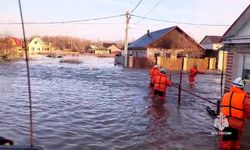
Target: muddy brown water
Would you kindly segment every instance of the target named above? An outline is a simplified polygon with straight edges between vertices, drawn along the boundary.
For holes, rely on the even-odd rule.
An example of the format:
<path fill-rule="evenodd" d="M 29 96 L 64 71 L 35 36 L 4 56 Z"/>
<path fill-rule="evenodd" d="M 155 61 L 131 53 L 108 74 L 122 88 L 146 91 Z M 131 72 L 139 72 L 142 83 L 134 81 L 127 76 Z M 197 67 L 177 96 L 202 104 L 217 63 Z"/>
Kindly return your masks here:
<path fill-rule="evenodd" d="M 114 60 L 111 58 L 98 58 L 89 56 L 79 58 L 84 61 L 80 65 L 59 63 L 60 59 L 46 58 L 43 57 L 31 62 L 31 74 L 34 120 L 34 132 L 35 144 L 49 150 L 59 149 L 63 150 L 98 149 L 102 150 L 109 149 L 177 149 L 218 149 L 218 137 L 213 135 L 212 136 L 214 119 L 209 116 L 204 107 L 212 105 L 182 91 L 182 99 L 180 107 L 177 103 L 178 91 L 175 87 L 168 88 L 167 95 L 164 103 L 152 99 L 148 87 L 148 70 L 144 69 L 125 69 L 121 67 L 113 65 Z M 0 103 L 1 108 L 0 117 L 0 135 L 14 140 L 16 145 L 29 145 L 29 117 L 25 62 L 21 61 L 4 63 L 0 65 L 0 90 L 1 94 Z M 216 75 L 198 75 L 197 79 L 198 83 L 195 87 L 190 87 L 187 82 L 187 76 L 184 74 L 183 88 L 187 89 L 214 102 L 220 98 L 220 76 Z M 175 75 L 171 77 L 174 82 L 178 82 L 179 76 Z"/>

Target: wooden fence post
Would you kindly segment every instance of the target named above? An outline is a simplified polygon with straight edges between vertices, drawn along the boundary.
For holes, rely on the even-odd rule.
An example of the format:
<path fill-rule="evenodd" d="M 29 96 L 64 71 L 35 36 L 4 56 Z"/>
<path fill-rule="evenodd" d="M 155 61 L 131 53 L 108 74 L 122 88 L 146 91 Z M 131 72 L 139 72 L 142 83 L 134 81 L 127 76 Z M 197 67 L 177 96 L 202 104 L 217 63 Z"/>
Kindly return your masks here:
<path fill-rule="evenodd" d="M 220 100 L 217 100 L 217 115 L 219 115 L 220 111 Z"/>
<path fill-rule="evenodd" d="M 181 90 L 182 80 L 182 76 L 183 72 L 182 74 L 184 62 L 184 58 L 182 58 L 182 65 L 180 74 L 180 78 L 179 82 L 180 80 L 179 84 L 178 97 L 178 105 L 180 105 L 181 97 Z"/>

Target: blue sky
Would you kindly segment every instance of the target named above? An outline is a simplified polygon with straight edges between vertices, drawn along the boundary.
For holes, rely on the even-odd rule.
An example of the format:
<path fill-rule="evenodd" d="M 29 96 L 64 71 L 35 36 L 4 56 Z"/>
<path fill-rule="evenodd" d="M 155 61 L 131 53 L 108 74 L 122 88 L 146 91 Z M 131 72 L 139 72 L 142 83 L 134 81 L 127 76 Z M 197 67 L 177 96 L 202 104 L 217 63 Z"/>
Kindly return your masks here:
<path fill-rule="evenodd" d="M 158 19 L 182 22 L 214 24 L 231 25 L 249 4 L 250 0 L 142 0 L 141 4 L 138 7 L 132 14 L 143 16 L 158 2 L 160 2 L 147 17 Z M 37 22 L 56 21 L 73 20 L 95 18 L 123 14 L 127 11 L 133 9 L 140 0 L 22 0 L 22 4 L 24 16 L 24 20 L 27 22 Z M 124 40 L 125 17 L 123 15 L 122 17 L 105 20 L 87 22 L 83 23 L 46 25 L 26 25 L 27 36 L 38 35 L 65 35 L 94 40 Z M 228 26 L 216 27 L 195 25 L 195 26 L 153 21 L 144 19 L 139 24 L 135 25 L 140 19 L 132 16 L 130 22 L 129 37 L 130 41 L 134 40 L 143 35 L 148 29 L 152 31 L 177 25 L 181 28 L 198 42 L 206 35 L 222 35 L 228 28 Z M 0 0 L 0 22 L 20 22 L 18 4 L 18 0 Z M 21 25 L 0 25 L 0 35 L 9 35 L 21 37 Z"/>

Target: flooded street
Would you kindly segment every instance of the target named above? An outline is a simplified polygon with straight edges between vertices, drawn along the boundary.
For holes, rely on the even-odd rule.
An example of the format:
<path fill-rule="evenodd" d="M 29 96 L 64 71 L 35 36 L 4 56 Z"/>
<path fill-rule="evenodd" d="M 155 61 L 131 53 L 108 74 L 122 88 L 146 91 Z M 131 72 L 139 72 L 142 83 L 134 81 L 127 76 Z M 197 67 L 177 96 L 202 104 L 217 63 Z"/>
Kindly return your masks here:
<path fill-rule="evenodd" d="M 142 69 L 125 69 L 121 67 L 113 65 L 113 58 L 101 58 L 86 56 L 80 58 L 84 61 L 80 65 L 59 63 L 59 59 L 45 58 L 41 58 L 31 62 L 31 74 L 34 120 L 34 132 L 35 144 L 42 147 L 47 150 L 59 149 L 64 150 L 95 149 L 177 149 L 217 149 L 218 143 L 218 138 L 212 135 L 214 131 L 213 125 L 214 121 L 206 112 L 205 107 L 212 105 L 202 100 L 194 97 L 182 91 L 182 99 L 180 108 L 177 103 L 178 95 L 178 91 L 174 86 L 168 89 L 165 103 L 163 104 L 157 101 L 152 101 L 148 87 L 148 70 Z M 14 140 L 16 145 L 29 145 L 29 116 L 25 61 L 0 64 L 0 90 L 1 94 L 0 103 L 1 106 L 0 121 L 1 126 L 0 131 L 0 135 Z M 220 75 L 198 75 L 197 79 L 198 83 L 195 87 L 189 87 L 187 80 L 187 75 L 184 75 L 183 88 L 187 89 L 203 97 L 208 98 L 214 102 L 220 98 Z M 172 76 L 173 82 L 179 82 L 179 75 Z"/>

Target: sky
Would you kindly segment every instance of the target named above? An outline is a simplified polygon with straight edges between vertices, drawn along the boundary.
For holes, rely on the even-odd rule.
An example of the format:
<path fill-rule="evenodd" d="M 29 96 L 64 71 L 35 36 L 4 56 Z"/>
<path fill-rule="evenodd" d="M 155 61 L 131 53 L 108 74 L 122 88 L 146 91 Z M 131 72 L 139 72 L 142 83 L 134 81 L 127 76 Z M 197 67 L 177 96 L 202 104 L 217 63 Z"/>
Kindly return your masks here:
<path fill-rule="evenodd" d="M 133 12 L 129 24 L 129 40 L 130 42 L 135 40 L 147 32 L 147 30 L 153 31 L 177 25 L 198 42 L 206 35 L 222 35 L 239 16 L 250 3 L 250 0 L 143 0 Z M 21 0 L 24 20 L 26 22 L 54 22 L 89 19 L 99 18 L 126 14 L 127 11 L 131 12 L 141 0 L 22 0 Z M 111 41 L 124 40 L 125 36 L 125 16 L 121 16 L 119 17 L 101 20 L 74 23 L 60 24 L 26 24 L 25 26 L 27 38 L 34 35 L 42 35 L 54 36 L 59 35 L 70 36 L 97 41 Z M 4 36 L 9 35 L 17 37 L 22 37 L 22 29 L 20 24 L 4 24 L 7 23 L 20 22 L 20 17 L 18 4 L 18 0 L 0 0 L 0 36 Z M 165 21 L 158 21 L 139 18 L 135 16 L 146 16 L 148 18 L 156 19 Z M 196 25 L 191 25 L 176 23 L 165 22 L 167 21 L 198 24 Z M 224 25 L 222 26 L 205 26 L 199 24 L 203 24 Z"/>

